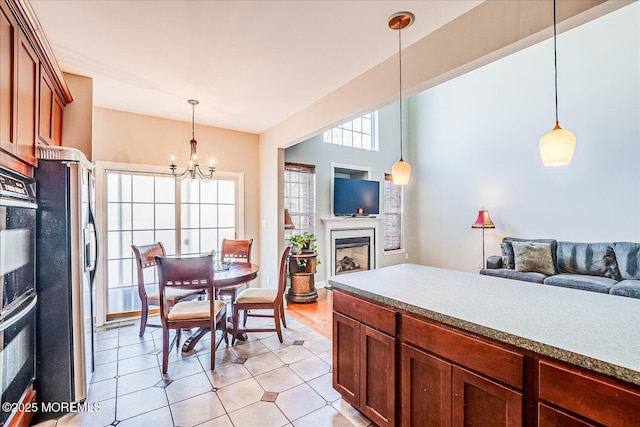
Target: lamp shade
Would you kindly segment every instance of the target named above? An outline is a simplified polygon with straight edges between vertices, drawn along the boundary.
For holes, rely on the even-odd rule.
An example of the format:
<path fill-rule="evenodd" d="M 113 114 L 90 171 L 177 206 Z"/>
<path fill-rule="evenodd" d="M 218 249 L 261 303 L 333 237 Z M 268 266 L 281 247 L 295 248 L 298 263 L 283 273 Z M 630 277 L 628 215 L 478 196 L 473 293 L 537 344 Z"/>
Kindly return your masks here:
<path fill-rule="evenodd" d="M 478 216 L 475 222 L 471 227 L 474 228 L 488 229 L 489 228 L 496 228 L 492 221 L 489 215 L 488 210 L 484 209 L 478 210 Z"/>
<path fill-rule="evenodd" d="M 291 229 L 295 229 L 295 226 L 293 222 L 290 214 L 287 208 L 284 210 L 285 216 L 285 229 L 289 230 Z"/>
<path fill-rule="evenodd" d="M 411 167 L 408 163 L 401 159 L 392 166 L 392 179 L 394 184 L 399 185 L 405 185 L 409 183 L 411 172 Z"/>
<path fill-rule="evenodd" d="M 571 131 L 561 128 L 557 121 L 554 129 L 544 134 L 539 142 L 539 147 L 541 159 L 545 166 L 560 166 L 569 164 L 572 160 L 576 146 L 576 137 Z"/>

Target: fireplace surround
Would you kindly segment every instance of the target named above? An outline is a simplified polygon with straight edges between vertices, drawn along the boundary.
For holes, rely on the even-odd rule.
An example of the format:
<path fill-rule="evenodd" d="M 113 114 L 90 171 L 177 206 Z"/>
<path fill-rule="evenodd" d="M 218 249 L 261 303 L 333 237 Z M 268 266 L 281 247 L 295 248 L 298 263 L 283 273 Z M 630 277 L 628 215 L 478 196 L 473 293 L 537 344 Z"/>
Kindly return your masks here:
<path fill-rule="evenodd" d="M 325 227 L 325 235 L 326 249 L 325 253 L 327 277 L 344 274 L 376 268 L 379 263 L 377 247 L 381 218 L 364 218 L 360 217 L 352 218 L 343 218 L 333 217 L 322 219 Z"/>

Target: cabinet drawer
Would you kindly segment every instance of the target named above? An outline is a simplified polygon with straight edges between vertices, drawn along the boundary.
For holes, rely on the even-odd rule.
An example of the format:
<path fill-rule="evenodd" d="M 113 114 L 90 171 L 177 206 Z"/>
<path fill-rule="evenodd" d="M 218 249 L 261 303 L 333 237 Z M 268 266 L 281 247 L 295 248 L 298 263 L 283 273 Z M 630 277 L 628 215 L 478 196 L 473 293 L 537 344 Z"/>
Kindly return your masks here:
<path fill-rule="evenodd" d="M 392 336 L 396 336 L 396 312 L 392 310 L 336 290 L 333 294 L 333 307 L 334 311 L 341 313 L 366 325 Z"/>
<path fill-rule="evenodd" d="M 470 337 L 436 325 L 407 316 L 403 316 L 401 330 L 402 338 L 407 342 L 431 352 L 453 362 L 474 370 L 519 389 L 524 389 L 524 355 L 475 338 Z"/>
<path fill-rule="evenodd" d="M 634 388 L 621 386 L 615 383 L 580 369 L 546 360 L 539 360 L 539 398 L 566 409 L 596 422 L 610 426 L 640 426 L 640 387 Z"/>

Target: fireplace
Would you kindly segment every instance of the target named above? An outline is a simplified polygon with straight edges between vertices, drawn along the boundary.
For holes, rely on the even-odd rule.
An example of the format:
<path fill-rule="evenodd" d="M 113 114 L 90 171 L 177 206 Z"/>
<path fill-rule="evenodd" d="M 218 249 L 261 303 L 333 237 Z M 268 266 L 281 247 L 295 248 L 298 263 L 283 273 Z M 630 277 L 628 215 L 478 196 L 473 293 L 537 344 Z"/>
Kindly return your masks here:
<path fill-rule="evenodd" d="M 370 269 L 371 247 L 371 239 L 368 235 L 361 237 L 336 238 L 334 246 L 335 254 L 335 261 L 334 270 L 336 275 L 344 274 L 364 270 Z"/>
<path fill-rule="evenodd" d="M 376 217 L 333 217 L 322 219 L 325 230 L 325 256 L 323 263 L 326 269 L 326 277 L 352 273 L 374 269 L 379 266 L 379 255 L 377 246 L 380 236 L 379 231 L 381 227 L 382 218 Z M 343 263 L 344 267 L 339 262 L 346 257 Z M 328 282 L 325 286 L 329 287 Z"/>

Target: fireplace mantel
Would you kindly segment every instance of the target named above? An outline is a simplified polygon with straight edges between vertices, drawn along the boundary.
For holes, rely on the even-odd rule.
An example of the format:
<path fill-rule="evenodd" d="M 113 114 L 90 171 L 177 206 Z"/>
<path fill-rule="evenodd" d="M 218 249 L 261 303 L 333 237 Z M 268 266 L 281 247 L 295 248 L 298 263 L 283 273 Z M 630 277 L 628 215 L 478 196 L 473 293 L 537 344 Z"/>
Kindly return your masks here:
<path fill-rule="evenodd" d="M 322 218 L 325 230 L 325 246 L 326 274 L 327 278 L 333 275 L 333 266 L 331 261 L 335 250 L 332 237 L 332 232 L 339 230 L 373 230 L 373 240 L 371 244 L 371 249 L 373 256 L 373 264 L 370 268 L 375 268 L 379 266 L 379 259 L 378 246 L 381 236 L 379 232 L 381 223 L 384 219 L 380 216 L 378 217 L 334 217 Z"/>

